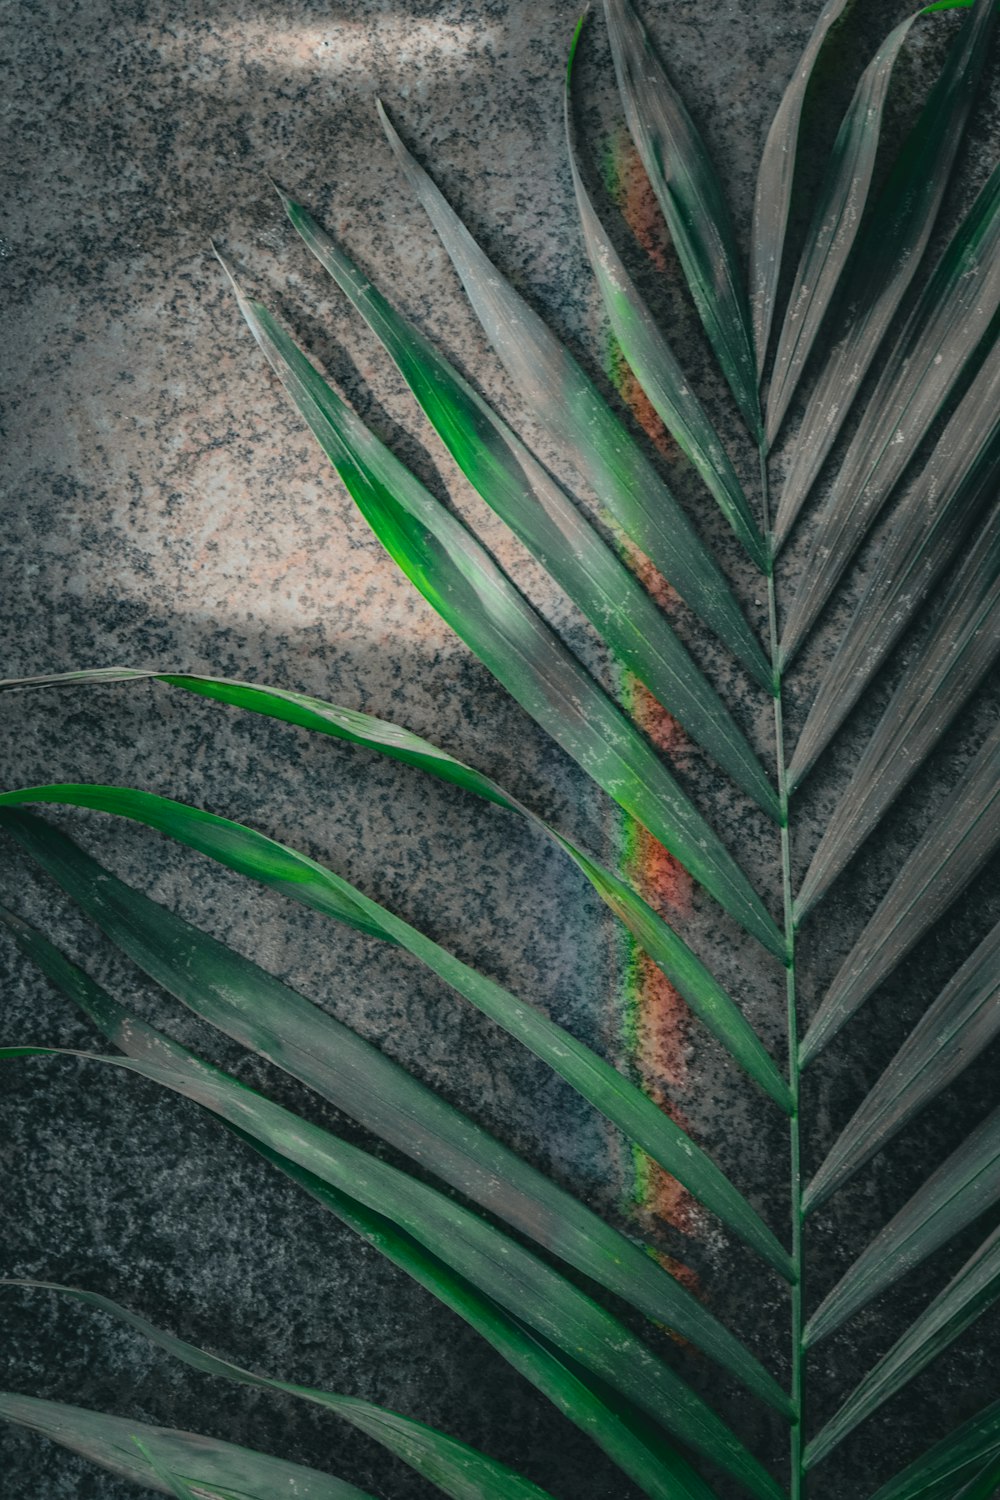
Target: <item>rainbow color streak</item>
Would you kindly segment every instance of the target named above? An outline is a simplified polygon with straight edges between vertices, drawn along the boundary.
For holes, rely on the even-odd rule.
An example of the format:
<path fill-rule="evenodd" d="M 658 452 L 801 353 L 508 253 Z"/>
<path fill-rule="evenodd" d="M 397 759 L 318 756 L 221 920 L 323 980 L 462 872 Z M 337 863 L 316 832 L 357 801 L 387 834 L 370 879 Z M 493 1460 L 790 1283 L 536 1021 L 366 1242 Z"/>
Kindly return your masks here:
<path fill-rule="evenodd" d="M 687 1034 L 691 1018 L 683 1000 L 627 933 L 623 936 L 622 1034 L 645 1089 L 682 1128 L 689 1128 L 674 1098 L 687 1087 Z M 643 251 L 658 270 L 667 271 L 668 233 L 630 137 L 622 126 L 603 163 L 606 186 Z M 622 815 L 622 874 L 662 915 L 682 917 L 690 910 L 692 880 L 664 847 L 632 819 Z M 676 1181 L 637 1149 L 631 1153 L 634 1173 L 630 1197 L 642 1214 L 673 1225 L 689 1236 L 698 1236 L 704 1223 L 700 1206 Z M 620 668 L 619 689 L 624 706 L 669 762 L 689 744 L 683 730 L 632 673 Z M 610 337 L 609 374 L 616 389 L 658 451 L 669 460 L 679 451 L 628 367 L 614 338 Z M 620 539 L 621 553 L 656 600 L 665 606 L 674 598 L 673 591 L 644 555 L 625 539 Z M 697 1276 L 681 1263 L 662 1257 L 667 1268 L 694 1291 Z"/>

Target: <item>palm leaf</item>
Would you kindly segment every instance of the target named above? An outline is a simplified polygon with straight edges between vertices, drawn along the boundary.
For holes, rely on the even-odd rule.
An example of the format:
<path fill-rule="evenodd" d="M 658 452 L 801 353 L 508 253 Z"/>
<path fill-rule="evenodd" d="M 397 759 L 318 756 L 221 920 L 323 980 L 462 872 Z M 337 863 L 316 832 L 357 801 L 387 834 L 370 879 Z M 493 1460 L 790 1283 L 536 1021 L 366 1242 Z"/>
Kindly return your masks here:
<path fill-rule="evenodd" d="M 858 1258 L 816 1310 L 805 1330 L 806 1346 L 813 1346 L 972 1222 L 1000 1197 L 1000 1109 L 991 1114 L 923 1185 Z"/>
<path fill-rule="evenodd" d="M 386 347 L 448 451 L 487 504 L 500 515 L 590 621 L 621 662 L 641 680 L 730 776 L 776 820 L 781 814 L 777 796 L 741 730 L 645 590 L 595 528 L 515 436 L 440 353 L 388 303 L 304 209 L 283 193 L 281 198 L 292 224 Z"/>
<path fill-rule="evenodd" d="M 906 862 L 833 980 L 801 1046 L 802 1066 L 811 1061 L 962 891 L 990 856 L 1000 832 L 1000 723 L 991 732 Z"/>
<path fill-rule="evenodd" d="M 692 463 L 750 556 L 763 572 L 771 568 L 768 550 L 733 464 L 664 336 L 617 253 L 588 195 L 578 164 L 578 152 L 572 106 L 573 63 L 585 18 L 577 26 L 567 65 L 564 113 L 569 160 L 585 246 L 617 343 L 660 419 Z"/>
<path fill-rule="evenodd" d="M 1000 1028 L 1000 924 L 996 925 L 973 952 L 922 1018 L 869 1093 L 825 1159 L 803 1197 L 807 1211 L 820 1205 L 949 1084 L 990 1044 Z"/>
<path fill-rule="evenodd" d="M 0 1418 L 37 1432 L 119 1476 L 152 1489 L 170 1493 L 166 1476 L 173 1482 L 197 1486 L 199 1496 L 209 1495 L 220 1500 L 372 1500 L 366 1492 L 319 1471 L 197 1434 L 172 1430 L 57 1402 L 42 1400 L 11 1392 L 1 1392 Z"/>
<path fill-rule="evenodd" d="M 994 1231 L 877 1365 L 868 1373 L 808 1447 L 806 1457 L 809 1468 L 819 1463 L 860 1423 L 866 1420 L 885 1402 L 908 1383 L 1000 1297 L 1000 1228 Z"/>
<path fill-rule="evenodd" d="M 9 1281 L 10 1286 L 55 1292 L 129 1326 L 169 1354 L 202 1373 L 223 1378 L 259 1390 L 293 1396 L 320 1406 L 368 1435 L 454 1500 L 552 1500 L 547 1492 L 486 1455 L 426 1425 L 366 1401 L 254 1373 L 153 1326 L 146 1318 L 102 1295 L 69 1286 L 33 1280 Z M 361 1494 L 349 1486 L 344 1489 L 345 1498 Z"/>
<path fill-rule="evenodd" d="M 919 12 L 902 22 L 890 33 L 862 75 L 837 136 L 807 234 L 780 333 L 766 404 L 766 434 L 768 445 L 773 445 L 832 301 L 857 236 L 872 181 L 887 94 L 896 61 Z M 775 534 L 783 535 L 779 514 Z"/>
<path fill-rule="evenodd" d="M 34 800 L 94 808 L 136 820 L 297 901 L 368 934 L 404 947 L 491 1019 L 524 1044 L 688 1188 L 701 1203 L 722 1218 L 782 1274 L 789 1275 L 790 1261 L 786 1251 L 744 1198 L 704 1152 L 649 1099 L 605 1061 L 532 1006 L 523 1003 L 314 860 L 238 823 L 151 794 L 130 789 L 87 786 L 56 786 L 0 794 L 0 806 L 17 806 Z"/>
<path fill-rule="evenodd" d="M 792 1108 L 788 1084 L 739 1008 L 701 961 L 655 910 L 621 879 L 558 832 L 490 778 L 459 761 L 425 739 L 397 725 L 316 698 L 276 688 L 188 674 L 146 672 L 113 668 L 73 672 L 46 677 L 0 681 L 0 690 L 158 680 L 208 698 L 271 717 L 363 747 L 412 766 L 525 818 L 573 862 L 698 1016 L 747 1072 L 786 1112 Z"/>
<path fill-rule="evenodd" d="M 804 640 L 853 555 L 877 517 L 980 345 L 994 339 L 1000 300 L 1000 172 L 998 168 L 903 332 L 839 471 L 805 559 L 782 640 L 783 660 L 790 660 Z M 957 409 L 925 471 L 933 492 L 962 481 L 963 465 L 978 466 L 980 452 L 996 438 L 997 350 L 995 342 L 978 376 Z"/>
<path fill-rule="evenodd" d="M 831 814 L 802 884 L 799 899 L 804 907 L 814 906 L 876 827 L 890 805 L 924 762 L 946 728 L 983 679 L 1000 653 L 1000 508 L 983 529 L 941 600 L 937 626 L 903 675 L 848 784 Z"/>
<path fill-rule="evenodd" d="M 978 1474 L 960 1492 L 955 1500 L 995 1500 L 997 1490 L 1000 1485 L 1000 1458 L 993 1457 Z"/>
<path fill-rule="evenodd" d="M 747 624 L 724 577 L 684 513 L 638 443 L 612 411 L 578 363 L 487 258 L 432 181 L 407 150 L 379 104 L 383 126 L 403 175 L 427 214 L 454 265 L 471 304 L 489 340 L 525 403 L 559 446 L 561 452 L 627 534 L 696 613 L 763 686 L 773 691 L 773 674 L 757 638 Z"/>
<path fill-rule="evenodd" d="M 361 511 L 389 553 L 429 601 L 514 697 L 619 805 L 653 833 L 737 920 L 776 956 L 785 957 L 784 939 L 742 871 L 645 741 L 510 582 L 468 530 L 447 511 L 339 399 L 261 305 L 247 302 L 240 293 L 240 306 L 254 334 Z"/>
<path fill-rule="evenodd" d="M 221 1119 L 223 1126 L 285 1175 L 478 1332 L 494 1348 L 656 1500 L 711 1500 L 711 1492 L 664 1440 L 656 1427 L 625 1401 L 612 1398 L 575 1362 L 566 1363 L 557 1352 L 383 1214 L 327 1183 L 232 1123 Z M 200 1066 L 193 1053 L 128 1013 L 40 935 L 26 929 L 33 956 L 54 983 L 80 1007 L 109 1040 L 135 1059 L 169 1059 L 181 1067 Z"/>
<path fill-rule="evenodd" d="M 821 371 L 793 445 L 779 508 L 782 534 L 786 534 L 812 486 L 916 271 L 929 241 L 964 130 L 993 29 L 995 8 L 990 0 L 977 0 L 951 49 L 944 68 L 891 171 L 886 184 L 858 237 L 843 279 L 842 304 L 848 311 Z"/>
<path fill-rule="evenodd" d="M 878 1490 L 871 1500 L 960 1500 L 969 1484 L 978 1485 L 987 1473 L 995 1472 L 1000 1453 L 1000 1400 L 975 1415 L 905 1470 Z M 985 1500 L 993 1500 L 988 1492 Z"/>
<path fill-rule="evenodd" d="M 59 831 L 30 814 L 0 813 L 0 824 L 146 974 L 200 1017 L 319 1092 L 342 1111 L 564 1261 L 709 1353 L 778 1409 L 788 1413 L 788 1400 L 781 1388 L 735 1338 L 655 1260 L 351 1030 L 247 960 L 119 880 Z M 31 931 L 0 906 L 0 916 L 30 954 L 34 951 Z"/>
<path fill-rule="evenodd" d="M 626 122 L 665 219 L 697 312 L 749 430 L 756 436 L 762 429 L 749 309 L 731 220 L 722 187 L 702 140 L 686 108 L 655 53 L 645 29 L 628 0 L 605 0 L 608 31 Z"/>
<path fill-rule="evenodd" d="M 192 1067 L 171 1056 L 170 1062 L 93 1055 L 63 1048 L 0 1048 L 0 1057 L 75 1056 L 132 1071 L 197 1102 L 311 1174 L 388 1217 L 514 1315 L 656 1421 L 739 1478 L 761 1500 L 782 1500 L 782 1491 L 713 1411 L 618 1321 L 543 1262 L 451 1199 L 293 1114 L 196 1058 Z"/>
<path fill-rule="evenodd" d="M 826 0 L 808 42 L 782 98 L 767 135 L 758 172 L 753 213 L 750 260 L 750 297 L 758 378 L 764 372 L 784 252 L 803 107 L 816 62 L 829 35 L 843 15 L 851 0 Z"/>

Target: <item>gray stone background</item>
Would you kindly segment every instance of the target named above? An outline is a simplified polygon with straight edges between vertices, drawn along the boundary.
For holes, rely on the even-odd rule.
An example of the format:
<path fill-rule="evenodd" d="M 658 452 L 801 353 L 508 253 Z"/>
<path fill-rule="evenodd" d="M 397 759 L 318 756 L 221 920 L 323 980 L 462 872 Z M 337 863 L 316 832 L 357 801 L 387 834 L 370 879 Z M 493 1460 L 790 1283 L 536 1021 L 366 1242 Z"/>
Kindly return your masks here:
<path fill-rule="evenodd" d="M 208 248 L 215 238 L 379 432 L 467 517 L 601 678 L 618 682 L 579 618 L 456 478 L 381 352 L 286 227 L 265 172 L 292 190 L 557 464 L 490 357 L 443 254 L 397 176 L 374 119 L 375 92 L 498 262 L 601 377 L 608 339 L 578 235 L 561 134 L 561 70 L 577 7 L 557 0 L 345 5 L 16 0 L 5 10 L 4 445 L 6 666 L 11 674 L 115 664 L 188 668 L 297 688 L 398 720 L 470 760 L 608 859 L 621 848 L 622 822 L 505 695 L 400 576 L 361 522 L 260 360 Z M 396 1406 L 502 1456 L 565 1500 L 626 1500 L 632 1493 L 613 1469 L 465 1327 L 183 1102 L 84 1064 L 34 1062 L 4 1071 L 4 1269 L 98 1289 L 246 1365 Z M 523 826 L 399 766 L 173 692 L 142 686 L 4 698 L 4 784 L 83 779 L 146 787 L 240 819 L 317 856 L 630 1067 L 622 1026 L 623 948 L 588 888 Z M 619 1142 L 557 1079 L 417 966 L 138 831 L 81 813 L 59 819 L 114 868 L 346 1019 L 611 1218 L 692 1266 L 711 1306 L 781 1370 L 788 1316 L 778 1283 L 707 1220 L 690 1235 L 629 1209 L 630 1163 Z M 314 1410 L 198 1377 L 101 1319 L 43 1295 L 5 1294 L 2 1386 L 210 1433 L 332 1470 L 379 1495 L 417 1500 L 431 1491 L 372 1444 Z M 649 0 L 644 10 L 715 154 L 745 240 L 757 156 L 772 112 L 815 17 L 813 0 Z M 994 868 L 932 934 L 825 1059 L 806 1096 L 813 1166 L 913 1020 L 997 913 Z M 816 1297 L 992 1102 L 995 1050 L 815 1220 L 811 1278 Z M 855 1500 L 995 1393 L 996 1317 L 938 1363 L 819 1473 L 817 1500 Z M 696 1134 L 782 1232 L 787 1170 L 781 1124 L 696 1025 L 684 1033 L 676 1102 Z M 111 953 L 43 881 L 7 850 L 3 896 L 143 1014 L 272 1095 L 361 1141 L 365 1136 L 287 1079 L 194 1022 Z M 995 701 L 985 689 L 899 804 L 873 848 L 837 886 L 806 944 L 807 1009 L 990 722 Z M 817 1418 L 979 1242 L 981 1224 L 817 1354 Z M 0 1494 L 6 1499 L 124 1496 L 135 1491 L 28 1433 L 0 1433 Z M 777 1050 L 782 1047 L 783 1006 L 773 970 L 698 898 L 683 924 Z M 824 67 L 809 118 L 808 180 L 864 60 L 907 7 L 881 0 L 850 19 Z M 775 850 L 757 820 L 682 741 L 676 767 L 764 891 L 776 892 Z M 6 1036 L 90 1047 L 95 1038 L 3 942 Z M 741 441 L 677 284 L 676 266 L 653 278 L 624 231 L 619 240 L 732 444 Z M 581 63 L 581 119 L 595 185 L 622 129 L 600 18 L 594 19 Z M 804 795 L 796 852 L 800 861 L 892 683 L 894 663 Z M 759 1409 L 691 1353 L 660 1344 L 780 1470 L 781 1444 Z M 951 224 L 996 157 L 998 76 L 992 65 L 944 219 Z M 910 119 L 954 20 L 924 24 L 900 65 L 892 131 Z M 764 755 L 770 755 L 767 709 L 671 608 Z M 762 601 L 702 495 L 683 472 L 675 479 L 760 624 Z M 793 683 L 792 725 L 842 615 L 832 611 Z"/>

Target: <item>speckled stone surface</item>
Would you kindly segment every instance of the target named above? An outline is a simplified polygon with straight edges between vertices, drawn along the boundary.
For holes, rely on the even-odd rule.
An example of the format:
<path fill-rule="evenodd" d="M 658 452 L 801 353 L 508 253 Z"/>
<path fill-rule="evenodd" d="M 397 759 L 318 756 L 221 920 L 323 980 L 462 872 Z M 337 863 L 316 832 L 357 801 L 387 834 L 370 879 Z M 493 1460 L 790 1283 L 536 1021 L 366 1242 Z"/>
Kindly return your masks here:
<path fill-rule="evenodd" d="M 486 349 L 445 257 L 398 177 L 374 116 L 375 93 L 493 256 L 606 385 L 607 333 L 580 243 L 561 133 L 562 63 L 578 7 L 554 0 L 424 4 L 13 0 L 4 14 L 3 448 L 5 671 L 16 674 L 115 664 L 200 670 L 309 691 L 404 723 L 479 766 L 583 843 L 616 860 L 623 823 L 410 588 L 368 532 L 264 367 L 209 251 L 214 238 L 380 434 L 467 518 L 604 682 L 619 683 L 580 618 L 458 479 L 382 353 L 286 226 L 265 173 L 292 190 L 559 467 Z M 629 1500 L 635 1491 L 462 1324 L 184 1102 L 81 1062 L 10 1063 L 3 1074 L 4 1273 L 76 1283 L 115 1296 L 183 1335 L 266 1372 L 375 1399 L 433 1423 L 511 1462 L 562 1500 Z M 142 786 L 247 822 L 326 862 L 627 1067 L 622 943 L 587 886 L 523 825 L 400 766 L 162 688 L 144 686 L 4 697 L 3 784 L 80 780 Z M 118 872 L 245 953 L 360 1030 L 609 1217 L 690 1266 L 708 1303 L 780 1371 L 786 1361 L 787 1309 L 779 1284 L 706 1218 L 679 1229 L 629 1207 L 631 1162 L 620 1141 L 546 1069 L 415 964 L 134 829 L 79 813 L 59 820 Z M 200 1378 L 102 1319 L 43 1296 L 5 1293 L 0 1386 L 221 1436 L 336 1472 L 379 1497 L 419 1500 L 433 1492 L 376 1447 L 313 1409 Z M 757 152 L 817 7 L 802 0 L 650 0 L 643 9 L 715 155 L 745 241 Z M 819 1066 L 805 1093 L 811 1168 L 914 1020 L 997 913 L 994 867 L 915 951 Z M 998 1056 L 995 1048 L 818 1216 L 811 1232 L 811 1302 L 992 1103 Z M 674 1036 L 672 1105 L 782 1234 L 788 1169 L 781 1123 L 698 1026 Z M 996 712 L 985 687 L 806 933 L 803 1006 L 808 1011 Z M 953 1422 L 995 1395 L 995 1315 L 820 1470 L 815 1500 L 859 1500 Z M 195 1022 L 107 949 L 44 881 L 5 846 L 3 897 L 143 1015 L 311 1118 L 372 1144 L 302 1088 Z M 816 1354 L 813 1412 L 820 1417 L 979 1241 L 980 1224 Z M 783 994 L 775 968 L 697 895 L 679 921 L 777 1052 L 783 1047 Z M 0 1431 L 2 1500 L 122 1500 L 136 1491 L 30 1434 Z M 778 876 L 773 836 L 682 740 L 672 752 L 679 774 L 774 905 Z M 2 940 L 6 1037 L 91 1048 L 94 1036 Z M 732 446 L 742 443 L 667 256 L 665 277 L 649 274 L 624 231 L 619 241 Z M 826 144 L 862 61 L 907 7 L 880 0 L 849 21 L 821 74 L 808 128 Z M 600 18 L 593 20 L 581 62 L 581 124 L 596 185 L 623 135 Z M 885 673 L 803 795 L 794 855 L 801 866 L 906 652 Z M 754 1403 L 664 1336 L 658 1345 L 781 1473 L 781 1435 Z M 996 156 L 1000 79 L 993 61 L 944 219 L 951 223 Z M 764 756 L 771 756 L 769 710 L 673 604 L 670 611 Z M 704 496 L 682 471 L 675 482 L 760 626 L 764 601 Z M 920 29 L 900 64 L 894 132 L 910 118 L 953 20 Z M 830 611 L 790 686 L 792 729 L 844 614 Z"/>

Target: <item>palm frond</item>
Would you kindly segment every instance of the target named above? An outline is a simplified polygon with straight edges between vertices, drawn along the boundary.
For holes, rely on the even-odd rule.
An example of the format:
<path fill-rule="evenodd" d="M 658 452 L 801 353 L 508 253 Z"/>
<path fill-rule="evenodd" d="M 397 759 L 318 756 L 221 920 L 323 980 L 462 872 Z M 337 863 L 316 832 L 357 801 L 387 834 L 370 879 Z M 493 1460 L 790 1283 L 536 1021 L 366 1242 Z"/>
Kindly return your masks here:
<path fill-rule="evenodd" d="M 880 196 L 859 235 L 843 279 L 842 302 L 847 311 L 820 374 L 792 446 L 779 508 L 781 534 L 785 536 L 811 489 L 926 251 L 963 134 L 995 23 L 995 7 L 987 0 L 977 0 L 953 45 L 938 82 L 900 152 Z"/>
<path fill-rule="evenodd" d="M 710 344 L 757 452 L 730 453 L 627 269 L 587 187 L 573 110 L 574 35 L 562 98 L 570 177 L 598 301 L 626 362 L 759 574 L 753 604 L 769 617 L 765 648 L 724 570 L 631 426 L 483 251 L 378 107 L 391 153 L 449 256 L 486 336 L 556 456 L 551 474 L 512 427 L 300 204 L 278 190 L 293 228 L 373 332 L 464 477 L 586 619 L 627 677 L 617 698 L 601 687 L 467 524 L 409 470 L 338 395 L 275 318 L 230 277 L 251 332 L 377 539 L 440 616 L 553 741 L 711 896 L 720 944 L 735 924 L 758 943 L 759 974 L 785 987 L 787 1079 L 714 971 L 701 910 L 697 955 L 639 890 L 486 774 L 398 725 L 281 688 L 183 672 L 109 668 L 9 679 L 0 690 L 153 681 L 390 757 L 519 817 L 567 857 L 711 1032 L 786 1115 L 788 1134 L 790 1249 L 742 1183 L 621 1070 L 549 1018 L 543 997 L 515 995 L 313 857 L 232 819 L 132 787 L 57 782 L 0 793 L 0 826 L 128 960 L 198 1017 L 321 1096 L 420 1168 L 419 1176 L 269 1100 L 138 1019 L 32 926 L 0 907 L 0 925 L 121 1055 L 15 1045 L 2 1058 L 62 1057 L 142 1079 L 197 1105 L 476 1331 L 653 1500 L 713 1500 L 713 1480 L 758 1500 L 820 1500 L 831 1455 L 1000 1300 L 1000 1234 L 992 1214 L 977 1248 L 942 1288 L 927 1271 L 927 1304 L 901 1328 L 890 1308 L 872 1365 L 826 1399 L 827 1421 L 811 1431 L 814 1352 L 1000 1201 L 1000 1109 L 971 1102 L 905 1205 L 864 1232 L 843 1230 L 849 1267 L 817 1307 L 808 1306 L 816 1211 L 984 1056 L 999 1031 L 1000 923 L 952 960 L 951 975 L 845 1124 L 837 1120 L 811 1183 L 804 1180 L 813 1098 L 801 1081 L 818 1057 L 984 869 L 1000 838 L 1000 724 L 978 741 L 871 914 L 845 934 L 843 959 L 799 1044 L 803 951 L 820 946 L 829 894 L 849 865 L 860 873 L 885 816 L 995 668 L 1000 638 L 1000 168 L 996 168 L 929 275 L 922 266 L 957 158 L 995 23 L 993 0 L 945 0 L 924 10 L 963 8 L 941 72 L 879 189 L 884 123 L 917 15 L 896 24 L 862 72 L 811 202 L 794 208 L 806 231 L 796 271 L 785 264 L 804 102 L 819 55 L 848 3 L 826 0 L 769 133 L 757 180 L 748 291 L 722 181 L 631 0 L 604 0 L 612 59 L 624 116 Z M 788 1392 L 738 1334 L 627 1236 L 295 989 L 119 879 L 25 805 L 97 809 L 152 831 L 386 945 L 386 963 L 413 958 L 531 1052 L 765 1262 L 768 1315 L 780 1298 L 790 1317 Z M 368 1434 L 455 1500 L 548 1500 L 536 1484 L 454 1438 L 372 1404 L 245 1371 L 102 1297 L 38 1282 L 118 1318 L 201 1372 L 323 1406 Z M 77 1411 L 0 1396 L 0 1414 L 64 1429 L 146 1485 L 179 1496 L 287 1493 L 272 1459 L 225 1450 L 245 1485 L 197 1471 L 175 1445 L 203 1441 Z M 989 1405 L 878 1489 L 874 1500 L 990 1500 L 1000 1476 L 1000 1405 Z M 741 812 L 724 840 L 624 705 L 639 683 L 706 753 Z M 855 763 L 814 807 L 816 837 L 799 849 L 799 788 L 921 614 L 927 613 Z M 861 566 L 860 602 L 817 670 L 814 698 L 790 758 L 783 725 L 806 688 L 789 674 L 818 621 L 840 618 L 845 575 Z M 717 1375 L 733 1376 L 774 1411 L 755 1413 L 789 1444 L 787 1490 L 714 1393 Z M 696 619 L 673 626 L 600 528 L 609 519 L 660 571 Z M 747 675 L 743 703 L 731 710 L 687 641 L 699 620 Z M 690 1385 L 649 1342 L 639 1316 L 672 1332 L 719 1366 Z M 837 444 L 842 455 L 796 559 L 776 560 Z M 780 891 L 766 892 L 743 827 L 766 828 L 771 821 Z M 776 729 L 773 779 L 743 724 L 766 710 Z M 785 480 L 775 513 L 768 453 L 782 439 Z M 757 1132 L 757 1119 L 725 1122 L 734 1147 Z M 317 1495 L 365 1496 L 319 1474 Z M 764 408 L 758 391 L 776 344 Z"/>
<path fill-rule="evenodd" d="M 764 146 L 757 177 L 752 222 L 750 261 L 750 297 L 758 378 L 764 374 L 790 212 L 802 114 L 811 77 L 824 45 L 850 4 L 850 0 L 825 0 L 808 42 L 774 116 Z"/>
<path fill-rule="evenodd" d="M 573 64 L 585 16 L 578 25 L 568 60 L 564 109 L 568 153 L 583 237 L 595 279 L 619 347 L 660 419 L 694 466 L 753 561 L 764 571 L 770 570 L 770 554 L 731 460 L 708 416 L 613 245 L 586 190 L 578 161 L 578 150 L 572 104 Z"/>
<path fill-rule="evenodd" d="M 901 678 L 848 783 L 827 822 L 802 885 L 799 899 L 805 909 L 818 901 L 877 826 L 885 812 L 926 759 L 948 725 L 988 673 L 1000 651 L 1000 509 L 983 528 L 940 601 L 937 624 Z"/>
<path fill-rule="evenodd" d="M 926 1309 L 856 1387 L 840 1409 L 809 1444 L 806 1457 L 809 1468 L 818 1464 L 860 1423 L 866 1420 L 883 1404 L 914 1378 L 1000 1297 L 1000 1228 L 990 1235 Z"/>
<path fill-rule="evenodd" d="M 264 1391 L 294 1396 L 320 1406 L 378 1442 L 454 1500 L 552 1500 L 544 1490 L 483 1453 L 417 1421 L 358 1398 L 309 1387 L 252 1372 L 155 1327 L 149 1320 L 111 1299 L 82 1289 L 34 1280 L 8 1281 L 9 1286 L 53 1292 L 101 1313 L 133 1329 L 159 1348 L 200 1372 Z M 362 1493 L 351 1486 L 343 1486 L 344 1500 L 353 1500 Z"/>
<path fill-rule="evenodd" d="M 642 24 L 628 0 L 604 0 L 608 31 L 626 122 L 670 232 L 696 310 L 750 432 L 758 435 L 761 423 L 750 315 L 730 214 L 719 178 L 694 122 L 663 67 Z"/>
<path fill-rule="evenodd" d="M 968 1487 L 990 1482 L 1000 1456 L 1000 1400 L 971 1418 L 927 1453 L 878 1490 L 871 1500 L 958 1500 L 968 1494 Z M 988 1490 L 984 1500 L 993 1500 Z"/>
<path fill-rule="evenodd" d="M 802 1065 L 811 1061 L 961 892 L 990 856 L 1000 835 L 1000 723 L 990 733 L 906 862 L 833 980 L 802 1043 Z M 798 903 L 797 910 L 803 916 L 809 903 Z"/>
<path fill-rule="evenodd" d="M 514 434 L 419 331 L 396 311 L 302 207 L 282 194 L 285 211 L 302 238 L 384 344 L 449 452 L 488 505 L 504 520 L 574 602 L 618 658 L 662 702 L 669 702 L 676 718 L 745 792 L 776 820 L 781 816 L 777 795 L 743 733 L 643 587 L 587 519 Z"/>
<path fill-rule="evenodd" d="M 272 1102 L 176 1044 L 164 1045 L 155 1030 L 145 1026 L 137 1044 L 135 1021 L 80 971 L 63 961 L 71 996 L 99 1017 L 127 1056 L 103 1056 L 69 1049 L 26 1047 L 0 1049 L 0 1058 L 76 1057 L 137 1073 L 197 1103 L 303 1171 L 390 1220 L 501 1307 L 651 1419 L 735 1475 L 761 1500 L 781 1500 L 781 1489 L 712 1410 L 620 1322 L 536 1256 L 455 1201 Z M 681 1492 L 701 1500 L 708 1493 L 692 1473 L 693 1487 Z M 59 961 L 50 954 L 47 960 L 55 973 Z"/>
<path fill-rule="evenodd" d="M 0 1418 L 39 1433 L 119 1476 L 148 1488 L 170 1493 L 166 1481 L 197 1486 L 199 1496 L 211 1496 L 215 1500 L 273 1500 L 294 1495 L 302 1500 L 372 1500 L 371 1495 L 328 1474 L 194 1433 L 176 1431 L 53 1401 L 47 1401 L 9 1391 L 0 1394 Z"/>
<path fill-rule="evenodd" d="M 406 181 L 424 209 L 454 265 L 471 304 L 489 340 L 524 401 L 556 443 L 567 464 L 583 479 L 606 509 L 692 609 L 764 687 L 773 689 L 773 675 L 760 643 L 748 625 L 723 574 L 651 461 L 569 352 L 487 258 L 426 173 L 407 150 L 380 105 L 383 127 Z"/>
<path fill-rule="evenodd" d="M 1000 174 L 997 168 L 940 264 L 888 358 L 884 374 L 865 411 L 811 539 L 782 639 L 783 660 L 789 661 L 801 645 L 861 542 L 879 515 L 961 377 L 996 336 L 1000 293 Z M 928 466 L 936 483 L 949 484 L 947 462 L 961 461 L 953 446 L 957 432 L 963 434 L 966 460 L 971 467 L 981 446 L 988 445 L 995 426 L 995 342 L 977 379 L 956 412 Z"/>
<path fill-rule="evenodd" d="M 919 13 L 907 18 L 890 33 L 863 73 L 834 143 L 825 179 L 818 196 L 782 324 L 768 389 L 766 434 L 768 445 L 773 445 L 830 307 L 855 241 L 868 198 L 881 136 L 882 120 L 895 63 Z M 783 536 L 780 511 L 775 534 Z"/>
<path fill-rule="evenodd" d="M 40 801 L 112 812 L 151 827 L 224 865 L 361 932 L 400 945 L 531 1050 L 721 1218 L 787 1278 L 791 1273 L 790 1257 L 744 1197 L 706 1155 L 651 1100 L 600 1057 L 533 1006 L 524 1003 L 311 858 L 242 825 L 168 799 L 133 789 L 62 785 L 0 794 L 0 806 L 11 807 Z"/>
<path fill-rule="evenodd" d="M 636 817 L 747 930 L 775 955 L 784 956 L 783 938 L 748 879 L 644 739 L 570 653 L 473 536 L 344 405 L 262 306 L 241 300 L 243 315 L 372 529 L 402 570 L 513 696 L 623 809 Z"/>
<path fill-rule="evenodd" d="M 348 1115 L 465 1195 L 595 1281 L 701 1348 L 779 1410 L 789 1411 L 786 1394 L 738 1340 L 649 1255 L 353 1031 L 237 953 L 122 882 L 51 825 L 32 814 L 0 813 L 0 827 L 17 841 L 141 970 L 200 1017 L 312 1088 Z M 50 960 L 29 928 L 0 906 L 0 915 L 29 955 Z"/>
<path fill-rule="evenodd" d="M 317 698 L 272 687 L 181 673 L 112 668 L 70 672 L 48 677 L 0 680 L 0 691 L 154 680 L 345 741 L 407 764 L 524 818 L 571 860 L 686 1002 L 730 1054 L 785 1112 L 792 1108 L 788 1085 L 754 1029 L 721 984 L 667 922 L 634 889 L 586 851 L 575 845 L 493 780 L 403 727 Z"/>

